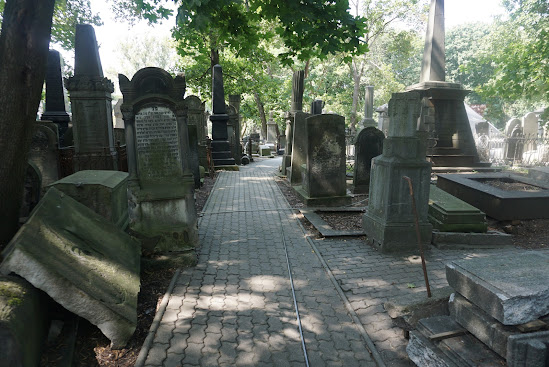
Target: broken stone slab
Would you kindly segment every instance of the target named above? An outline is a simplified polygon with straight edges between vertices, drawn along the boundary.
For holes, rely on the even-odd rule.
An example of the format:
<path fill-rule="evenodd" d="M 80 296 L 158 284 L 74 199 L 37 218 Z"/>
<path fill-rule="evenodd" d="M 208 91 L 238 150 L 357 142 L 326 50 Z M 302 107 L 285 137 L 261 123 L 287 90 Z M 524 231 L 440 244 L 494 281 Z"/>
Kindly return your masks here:
<path fill-rule="evenodd" d="M 512 235 L 497 231 L 488 231 L 485 233 L 470 233 L 448 232 L 441 232 L 434 230 L 432 236 L 432 244 L 440 249 L 485 249 L 509 247 L 514 246 L 512 239 Z"/>
<path fill-rule="evenodd" d="M 510 367 L 544 367 L 549 366 L 549 331 L 543 331 L 522 335 L 513 335 L 509 337 L 507 349 L 507 365 Z"/>
<path fill-rule="evenodd" d="M 43 344 L 47 334 L 48 321 L 45 295 L 22 278 L 11 276 L 0 276 L 0 366 L 18 366 L 27 367 L 39 365 Z"/>
<path fill-rule="evenodd" d="M 51 184 L 50 187 L 54 187 L 68 195 L 109 220 L 118 227 L 122 229 L 126 228 L 128 224 L 128 206 L 127 189 L 128 173 L 124 172 L 108 170 L 83 170 L 66 177 Z"/>
<path fill-rule="evenodd" d="M 419 320 L 417 331 L 410 332 L 410 340 L 406 349 L 409 357 L 418 366 L 449 367 L 460 366 L 475 367 L 479 366 L 488 367 L 500 367 L 505 365 L 505 361 L 481 342 L 473 336 L 464 332 L 463 328 L 449 316 L 438 316 Z"/>
<path fill-rule="evenodd" d="M 537 319 L 549 313 L 549 255 L 541 252 L 532 251 L 514 257 L 496 256 L 453 261 L 446 264 L 446 277 L 450 286 L 474 304 L 505 325 L 514 325 L 523 324 Z"/>
<path fill-rule="evenodd" d="M 86 319 L 99 328 L 111 341 L 113 349 L 123 347 L 135 331 L 137 319 L 137 298 L 140 287 L 140 244 L 103 217 L 52 186 L 38 204 L 30 218 L 20 229 L 2 253 L 4 260 L 0 266 L 0 272 L 6 275 L 13 272 L 24 278 L 37 288 L 42 290 L 66 309 Z"/>
<path fill-rule="evenodd" d="M 383 306 L 391 318 L 400 326 L 407 330 L 411 330 L 415 328 L 420 319 L 436 316 L 443 316 L 449 314 L 448 305 L 448 301 L 453 290 L 450 286 L 432 289 L 432 296 L 428 299 L 426 291 L 408 294 L 404 296 L 390 298 Z"/>

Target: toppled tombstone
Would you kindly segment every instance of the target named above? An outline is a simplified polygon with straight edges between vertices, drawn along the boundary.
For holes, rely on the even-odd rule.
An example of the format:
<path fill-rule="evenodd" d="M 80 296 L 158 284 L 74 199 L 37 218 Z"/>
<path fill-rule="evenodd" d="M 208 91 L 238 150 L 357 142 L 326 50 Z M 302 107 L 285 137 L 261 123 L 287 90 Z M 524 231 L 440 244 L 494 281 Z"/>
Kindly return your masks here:
<path fill-rule="evenodd" d="M 13 276 L 0 276 L 0 366 L 39 366 L 42 349 L 42 345 L 47 333 L 47 313 L 44 309 L 45 295 L 23 279 Z"/>
<path fill-rule="evenodd" d="M 0 272 L 5 275 L 15 273 L 46 293 L 54 300 L 68 310 L 96 325 L 110 341 L 113 348 L 123 347 L 135 331 L 137 320 L 137 297 L 140 287 L 140 245 L 109 221 L 69 196 L 52 187 L 41 200 L 28 220 L 17 233 L 2 253 L 4 260 L 0 266 Z"/>
<path fill-rule="evenodd" d="M 61 191 L 101 215 L 121 229 L 126 229 L 128 222 L 127 185 L 128 173 L 124 172 L 105 170 L 84 170 L 75 173 L 51 184 L 51 186 Z"/>

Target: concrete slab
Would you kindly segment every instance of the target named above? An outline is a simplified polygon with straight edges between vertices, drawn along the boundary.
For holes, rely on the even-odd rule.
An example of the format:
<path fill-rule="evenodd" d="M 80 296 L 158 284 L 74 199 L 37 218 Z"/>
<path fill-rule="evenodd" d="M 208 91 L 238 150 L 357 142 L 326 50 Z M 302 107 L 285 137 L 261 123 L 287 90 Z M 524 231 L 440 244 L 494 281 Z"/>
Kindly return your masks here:
<path fill-rule="evenodd" d="M 446 263 L 446 277 L 449 285 L 474 304 L 505 325 L 516 325 L 535 320 L 549 313 L 549 254 L 531 251 L 519 257 L 509 257 L 495 256 L 454 261 Z"/>
<path fill-rule="evenodd" d="M 485 233 L 468 233 L 446 232 L 433 231 L 432 240 L 433 245 L 440 249 L 489 249 L 496 248 L 513 247 L 512 235 L 496 231 L 489 231 Z"/>
<path fill-rule="evenodd" d="M 433 228 L 442 232 L 487 232 L 486 216 L 482 211 L 448 193 L 434 185 L 430 185 L 429 204 L 429 211 L 428 209 L 429 221 L 433 224 Z"/>
<path fill-rule="evenodd" d="M 137 320 L 137 298 L 140 287 L 140 244 L 103 217 L 67 195 L 52 187 L 38 204 L 30 217 L 10 242 L 2 254 L 5 259 L 0 266 L 1 274 L 16 273 L 44 292 L 68 310 L 86 319 L 98 327 L 111 341 L 114 348 L 123 347 L 132 335 L 135 329 Z"/>

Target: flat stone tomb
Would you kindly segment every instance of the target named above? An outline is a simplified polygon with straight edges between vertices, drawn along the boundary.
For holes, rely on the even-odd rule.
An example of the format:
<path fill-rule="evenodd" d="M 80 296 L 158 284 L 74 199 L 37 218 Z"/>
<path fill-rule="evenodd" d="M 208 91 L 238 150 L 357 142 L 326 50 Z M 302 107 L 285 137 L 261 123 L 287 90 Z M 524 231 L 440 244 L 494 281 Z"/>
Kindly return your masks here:
<path fill-rule="evenodd" d="M 437 187 L 476 207 L 491 217 L 498 220 L 537 219 L 549 218 L 549 183 L 543 183 L 527 177 L 506 173 L 499 172 L 495 173 L 457 174 L 438 174 Z"/>
<path fill-rule="evenodd" d="M 445 232 L 487 232 L 487 226 L 485 214 L 478 209 L 433 185 L 430 185 L 429 204 L 429 211 L 428 209 L 429 221 L 433 224 L 433 228 Z"/>

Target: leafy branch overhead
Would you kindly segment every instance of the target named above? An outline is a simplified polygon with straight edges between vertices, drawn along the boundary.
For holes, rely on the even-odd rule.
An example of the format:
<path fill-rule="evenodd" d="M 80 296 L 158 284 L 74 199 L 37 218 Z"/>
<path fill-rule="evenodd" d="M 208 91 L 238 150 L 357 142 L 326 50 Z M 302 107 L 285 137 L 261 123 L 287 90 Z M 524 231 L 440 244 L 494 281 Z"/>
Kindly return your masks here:
<path fill-rule="evenodd" d="M 239 53 L 248 51 L 256 47 L 260 41 L 272 39 L 276 35 L 281 39 L 285 48 L 279 55 L 281 62 L 287 65 L 291 64 L 294 57 L 300 60 L 306 60 L 315 56 L 320 57 L 341 52 L 362 53 L 367 51 L 367 46 L 360 41 L 366 30 L 365 20 L 361 17 L 354 17 L 348 11 L 348 1 L 344 0 L 321 1 L 317 0 L 252 0 L 242 1 L 220 0 L 181 0 L 178 14 L 178 31 L 175 36 L 182 40 L 189 34 L 200 35 L 209 42 L 212 49 L 228 47 Z M 266 30 L 260 25 L 269 22 L 272 26 Z"/>

